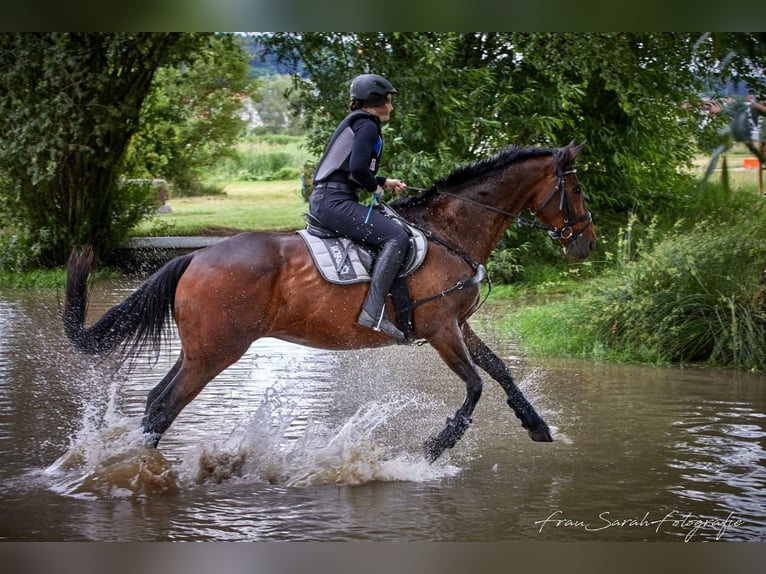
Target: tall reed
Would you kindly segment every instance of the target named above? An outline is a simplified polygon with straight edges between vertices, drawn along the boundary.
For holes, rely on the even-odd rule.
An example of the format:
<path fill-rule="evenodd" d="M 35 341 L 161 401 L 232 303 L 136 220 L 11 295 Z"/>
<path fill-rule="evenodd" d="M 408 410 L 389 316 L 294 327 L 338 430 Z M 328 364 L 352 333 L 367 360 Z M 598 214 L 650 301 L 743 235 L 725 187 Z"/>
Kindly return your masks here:
<path fill-rule="evenodd" d="M 740 229 L 703 222 L 691 230 L 669 235 L 620 269 L 593 283 L 595 289 L 572 302 L 571 316 L 578 318 L 579 324 L 602 351 L 625 359 L 653 362 L 698 362 L 760 370 L 766 369 L 766 309 L 760 296 L 762 287 L 758 283 L 766 258 L 766 235 L 763 231 L 742 235 Z"/>

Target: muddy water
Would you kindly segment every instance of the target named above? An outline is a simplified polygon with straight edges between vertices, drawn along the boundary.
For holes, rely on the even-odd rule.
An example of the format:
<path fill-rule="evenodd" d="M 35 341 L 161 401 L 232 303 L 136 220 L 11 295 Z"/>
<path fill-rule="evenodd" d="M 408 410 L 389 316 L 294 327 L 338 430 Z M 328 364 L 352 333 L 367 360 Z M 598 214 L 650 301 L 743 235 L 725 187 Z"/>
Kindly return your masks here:
<path fill-rule="evenodd" d="M 179 349 L 175 339 L 156 364 L 140 363 L 131 372 L 75 354 L 61 331 L 56 293 L 3 292 L 0 303 L 0 541 L 278 541 L 491 541 L 524 540 L 567 541 L 753 541 L 766 539 L 766 376 L 722 370 L 644 368 L 573 361 L 543 361 L 527 358 L 509 342 L 499 340 L 491 331 L 492 306 L 484 308 L 474 325 L 512 368 L 523 391 L 554 429 L 554 444 L 532 443 L 505 404 L 501 388 L 489 379 L 470 430 L 457 447 L 430 466 L 420 457 L 421 442 L 437 431 L 463 400 L 463 386 L 428 346 L 332 354 L 271 339 L 256 342 L 244 358 L 215 379 L 175 422 L 156 452 L 141 448 L 138 429 L 146 395 L 170 367 Z M 90 311 L 94 316 L 125 297 L 134 286 L 129 283 L 97 285 Z"/>

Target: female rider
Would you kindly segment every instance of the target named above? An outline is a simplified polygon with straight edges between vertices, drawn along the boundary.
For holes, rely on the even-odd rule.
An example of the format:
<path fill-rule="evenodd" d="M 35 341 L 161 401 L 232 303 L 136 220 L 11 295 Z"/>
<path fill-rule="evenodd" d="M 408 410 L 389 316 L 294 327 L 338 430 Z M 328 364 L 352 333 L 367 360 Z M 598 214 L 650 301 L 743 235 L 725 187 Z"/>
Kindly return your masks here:
<path fill-rule="evenodd" d="M 408 235 L 402 226 L 376 210 L 370 210 L 359 203 L 359 191 L 363 189 L 377 196 L 386 188 L 398 193 L 406 188 L 404 181 L 377 176 L 382 149 L 381 122 L 387 121 L 393 108 L 390 97 L 398 92 L 387 79 L 375 74 L 362 74 L 351 82 L 349 113 L 339 124 L 327 145 L 318 165 L 313 182 L 315 187 L 309 202 L 310 212 L 325 226 L 345 236 L 379 248 L 372 273 L 370 289 L 357 321 L 360 325 L 381 331 L 398 340 L 404 340 L 403 334 L 384 314 L 385 299 L 398 272 L 408 249 Z"/>

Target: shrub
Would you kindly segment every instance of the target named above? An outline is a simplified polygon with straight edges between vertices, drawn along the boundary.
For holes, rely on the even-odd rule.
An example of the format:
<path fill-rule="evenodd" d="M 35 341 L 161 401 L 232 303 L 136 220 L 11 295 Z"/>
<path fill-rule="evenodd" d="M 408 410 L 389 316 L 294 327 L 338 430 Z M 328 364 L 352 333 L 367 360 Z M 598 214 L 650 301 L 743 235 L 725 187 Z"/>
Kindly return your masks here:
<path fill-rule="evenodd" d="M 701 222 L 692 231 L 672 233 L 618 272 L 599 282 L 600 290 L 584 296 L 575 304 L 574 321 L 579 321 L 605 349 L 627 358 L 655 362 L 700 362 L 760 370 L 766 368 L 766 356 L 762 351 L 766 338 L 766 313 L 761 301 L 758 281 L 766 256 L 764 231 L 743 235 L 738 228 Z"/>

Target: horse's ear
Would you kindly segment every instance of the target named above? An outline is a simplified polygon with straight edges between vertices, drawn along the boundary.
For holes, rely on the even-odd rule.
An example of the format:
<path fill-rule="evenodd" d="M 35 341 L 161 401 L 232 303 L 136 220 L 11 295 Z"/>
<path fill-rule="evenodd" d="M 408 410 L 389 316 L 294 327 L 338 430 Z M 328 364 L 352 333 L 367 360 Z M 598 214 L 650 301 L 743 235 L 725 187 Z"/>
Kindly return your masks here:
<path fill-rule="evenodd" d="M 578 145 L 574 146 L 574 139 L 566 146 L 570 149 L 569 153 L 572 161 L 573 161 L 579 156 L 583 149 L 585 145 L 586 141 L 584 140 Z"/>
<path fill-rule="evenodd" d="M 573 165 L 576 159 L 582 151 L 584 147 L 586 142 L 584 141 L 580 144 L 575 146 L 574 140 L 573 140 L 561 149 L 561 161 L 563 165 L 567 165 L 569 166 Z"/>

